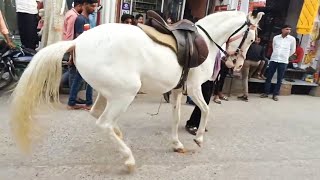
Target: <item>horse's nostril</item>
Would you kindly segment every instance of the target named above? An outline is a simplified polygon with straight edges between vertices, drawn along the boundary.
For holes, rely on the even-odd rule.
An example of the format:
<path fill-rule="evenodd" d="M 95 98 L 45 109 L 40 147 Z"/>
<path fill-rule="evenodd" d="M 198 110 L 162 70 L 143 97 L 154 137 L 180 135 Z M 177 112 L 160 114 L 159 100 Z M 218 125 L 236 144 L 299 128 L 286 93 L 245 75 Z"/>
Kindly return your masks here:
<path fill-rule="evenodd" d="M 242 65 L 240 65 L 239 68 L 242 68 Z"/>

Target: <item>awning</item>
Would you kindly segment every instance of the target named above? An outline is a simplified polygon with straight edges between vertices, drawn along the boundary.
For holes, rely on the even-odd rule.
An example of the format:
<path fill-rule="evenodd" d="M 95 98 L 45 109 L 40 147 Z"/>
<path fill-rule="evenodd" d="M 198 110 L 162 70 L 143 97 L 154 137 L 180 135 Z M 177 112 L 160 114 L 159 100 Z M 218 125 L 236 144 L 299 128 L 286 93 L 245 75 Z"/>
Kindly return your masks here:
<path fill-rule="evenodd" d="M 305 0 L 299 17 L 296 29 L 298 34 L 310 34 L 312 31 L 314 24 L 315 19 L 317 15 L 319 6 L 319 0 Z"/>

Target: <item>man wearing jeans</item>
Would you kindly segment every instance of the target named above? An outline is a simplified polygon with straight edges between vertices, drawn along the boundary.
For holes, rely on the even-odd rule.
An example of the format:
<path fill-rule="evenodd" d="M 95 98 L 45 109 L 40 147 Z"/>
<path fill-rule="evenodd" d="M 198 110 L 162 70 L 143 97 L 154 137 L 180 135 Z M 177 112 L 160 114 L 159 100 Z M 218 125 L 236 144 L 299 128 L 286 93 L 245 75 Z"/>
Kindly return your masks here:
<path fill-rule="evenodd" d="M 273 38 L 273 52 L 270 59 L 269 67 L 267 77 L 265 84 L 265 92 L 259 97 L 263 98 L 267 98 L 269 93 L 270 93 L 271 83 L 272 78 L 276 70 L 277 72 L 277 83 L 274 88 L 273 95 L 272 99 L 276 101 L 280 100 L 278 98 L 279 92 L 284 74 L 289 61 L 289 57 L 293 54 L 295 53 L 296 47 L 296 41 L 294 37 L 290 35 L 289 35 L 291 31 L 291 26 L 289 25 L 284 25 L 282 28 L 282 34 L 278 35 Z"/>
<path fill-rule="evenodd" d="M 86 106 L 83 107 L 76 104 L 76 98 L 81 85 L 81 83 L 83 80 L 80 74 L 76 68 L 75 66 L 71 66 L 70 69 L 70 73 L 73 74 L 74 72 L 75 76 L 71 86 L 69 99 L 68 104 L 68 108 L 71 109 L 83 109 L 90 110 L 93 103 L 92 96 L 92 87 L 88 84 L 86 88 Z M 89 13 L 90 14 L 91 14 L 95 11 L 97 0 L 83 0 L 83 4 L 82 13 L 76 18 L 74 26 L 74 34 L 75 38 L 77 37 L 85 31 L 89 29 L 90 29 Z M 89 60 L 88 63 L 90 63 Z"/>

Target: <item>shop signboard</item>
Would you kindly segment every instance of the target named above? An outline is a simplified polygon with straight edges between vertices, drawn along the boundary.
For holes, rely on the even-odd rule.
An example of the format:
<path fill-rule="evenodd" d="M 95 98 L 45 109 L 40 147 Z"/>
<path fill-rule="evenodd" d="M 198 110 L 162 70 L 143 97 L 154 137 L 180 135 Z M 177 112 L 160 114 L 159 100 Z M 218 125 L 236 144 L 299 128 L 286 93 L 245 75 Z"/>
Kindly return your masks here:
<path fill-rule="evenodd" d="M 122 11 L 121 9 L 122 13 L 123 14 L 130 14 L 130 3 L 128 2 L 123 2 L 122 7 Z"/>

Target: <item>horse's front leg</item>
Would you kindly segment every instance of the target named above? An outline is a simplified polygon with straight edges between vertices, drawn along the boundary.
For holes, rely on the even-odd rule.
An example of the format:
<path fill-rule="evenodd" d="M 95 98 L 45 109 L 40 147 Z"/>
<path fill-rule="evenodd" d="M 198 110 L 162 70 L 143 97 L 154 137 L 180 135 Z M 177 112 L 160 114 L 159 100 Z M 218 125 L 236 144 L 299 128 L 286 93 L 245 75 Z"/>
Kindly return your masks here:
<path fill-rule="evenodd" d="M 178 135 L 178 128 L 180 120 L 181 114 L 181 102 L 182 94 L 181 90 L 172 90 L 172 101 L 171 101 L 173 108 L 173 119 L 172 134 L 172 138 L 173 148 L 175 152 L 177 152 L 181 153 L 185 152 L 183 144 L 180 141 Z"/>
<path fill-rule="evenodd" d="M 205 128 L 206 126 L 209 113 L 209 107 L 206 102 L 204 98 L 201 90 L 201 86 L 198 87 L 198 88 L 190 90 L 188 88 L 188 92 L 191 92 L 191 94 L 189 94 L 194 103 L 200 108 L 201 112 L 201 117 L 199 127 L 197 131 L 196 137 L 194 140 L 197 144 L 200 147 L 203 142 L 203 137 L 205 132 Z"/>

